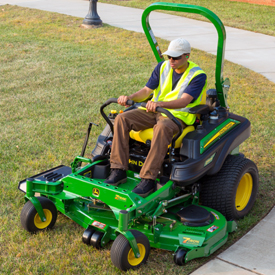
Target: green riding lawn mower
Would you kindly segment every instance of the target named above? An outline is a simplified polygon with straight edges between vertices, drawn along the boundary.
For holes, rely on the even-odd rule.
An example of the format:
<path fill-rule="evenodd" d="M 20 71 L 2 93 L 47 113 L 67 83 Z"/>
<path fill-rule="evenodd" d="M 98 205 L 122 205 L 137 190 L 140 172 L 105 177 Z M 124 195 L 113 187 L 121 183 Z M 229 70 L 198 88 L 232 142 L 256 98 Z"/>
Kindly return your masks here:
<path fill-rule="evenodd" d="M 164 60 L 160 49 L 149 24 L 149 14 L 154 10 L 167 10 L 194 13 L 202 15 L 209 19 L 217 29 L 218 39 L 216 66 L 216 88 L 207 91 L 205 104 L 194 107 L 188 111 L 198 116 L 195 124 L 182 130 L 181 126 L 170 112 L 159 107 L 157 111 L 163 113 L 178 126 L 179 132 L 174 138 L 168 150 L 158 177 L 155 191 L 144 199 L 131 191 L 140 181 L 139 172 L 150 149 L 150 141 L 152 137 L 152 129 L 136 132 L 132 131 L 129 138 L 130 150 L 129 169 L 127 173 L 127 182 L 115 187 L 104 183 L 110 172 L 109 158 L 112 150 L 113 122 L 118 114 L 113 110 L 107 117 L 104 111 L 105 107 L 112 103 L 116 103 L 117 99 L 111 98 L 101 106 L 100 111 L 107 124 L 97 140 L 91 159 L 84 156 L 92 124 L 90 122 L 81 155 L 76 157 L 70 167 L 61 165 L 21 181 L 18 188 L 25 193 L 26 203 L 21 212 L 21 224 L 29 233 L 52 228 L 57 220 L 57 210 L 73 220 L 85 229 L 82 238 L 83 242 L 98 249 L 105 246 L 109 241 L 114 241 L 111 248 L 111 258 L 114 265 L 121 270 L 136 268 L 147 261 L 151 247 L 174 251 L 174 263 L 181 265 L 195 258 L 209 256 L 222 246 L 227 241 L 229 233 L 237 229 L 236 220 L 244 217 L 251 209 L 255 201 L 258 189 L 258 173 L 256 165 L 239 152 L 239 145 L 250 136 L 250 122 L 245 118 L 229 112 L 227 104 L 227 94 L 230 84 L 228 79 L 223 80 L 222 74 L 224 46 L 226 36 L 224 26 L 218 17 L 207 9 L 199 6 L 168 3 L 154 3 L 145 10 L 142 17 L 142 26 L 158 62 Z M 147 103 L 136 103 L 129 101 L 130 107 L 124 111 L 142 106 Z"/>

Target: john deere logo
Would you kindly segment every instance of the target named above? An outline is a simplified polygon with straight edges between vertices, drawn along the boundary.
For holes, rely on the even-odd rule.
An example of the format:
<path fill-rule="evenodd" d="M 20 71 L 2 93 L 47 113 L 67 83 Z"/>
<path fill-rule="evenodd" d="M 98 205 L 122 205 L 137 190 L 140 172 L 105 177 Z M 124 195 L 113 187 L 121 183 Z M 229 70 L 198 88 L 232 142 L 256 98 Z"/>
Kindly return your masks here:
<path fill-rule="evenodd" d="M 92 192 L 94 196 L 97 196 L 98 197 L 100 193 L 99 189 L 95 188 L 93 188 L 93 192 Z"/>
<path fill-rule="evenodd" d="M 144 163 L 141 161 L 140 161 L 129 159 L 129 164 L 130 164 L 142 167 Z"/>

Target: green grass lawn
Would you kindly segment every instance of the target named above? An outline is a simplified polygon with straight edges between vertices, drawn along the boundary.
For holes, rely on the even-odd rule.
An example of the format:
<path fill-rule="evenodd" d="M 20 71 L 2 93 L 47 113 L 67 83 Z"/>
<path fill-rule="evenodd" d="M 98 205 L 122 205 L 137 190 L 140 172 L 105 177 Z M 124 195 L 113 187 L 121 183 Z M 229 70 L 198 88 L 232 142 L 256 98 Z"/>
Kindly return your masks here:
<path fill-rule="evenodd" d="M 215 13 L 222 21 L 225 26 L 233 27 L 261 33 L 274 36 L 275 34 L 275 6 L 267 6 L 234 1 L 222 0 L 165 0 L 161 1 L 141 0 L 100 0 L 100 2 L 105 3 L 120 5 L 128 7 L 139 8 L 144 9 L 154 2 L 161 2 L 178 3 L 192 5 L 197 5 L 205 7 L 209 9 Z M 166 12 L 171 14 L 175 14 L 179 16 L 185 16 L 185 17 L 207 21 L 205 17 L 199 15 L 187 13 L 177 12 Z"/>
<path fill-rule="evenodd" d="M 120 274 L 119 270 L 113 266 L 110 257 L 110 243 L 105 249 L 99 250 L 84 245 L 81 240 L 84 229 L 59 213 L 54 230 L 32 235 L 22 229 L 20 222 L 20 213 L 24 203 L 24 195 L 17 190 L 18 181 L 61 164 L 68 165 L 80 153 L 89 121 L 100 125 L 93 128 L 86 155 L 94 148 L 97 137 L 105 125 L 99 113 L 99 106 L 109 98 L 134 92 L 145 85 L 156 63 L 154 56 L 144 35 L 104 25 L 103 28 L 89 30 L 80 28 L 83 19 L 52 13 L 5 5 L 0 10 L 0 123 L 1 130 L 0 141 L 0 187 L 0 274 Z M 231 79 L 229 104 L 232 112 L 248 118 L 252 124 L 252 135 L 241 147 L 241 151 L 258 165 L 260 177 L 260 186 L 259 193 L 255 206 L 249 215 L 239 222 L 239 230 L 231 235 L 229 241 L 222 249 L 226 248 L 251 228 L 270 210 L 274 203 L 275 187 L 275 152 L 273 115 L 275 111 L 275 84 L 260 75 L 240 66 L 226 61 L 223 75 Z M 193 260 L 182 267 L 174 265 L 171 252 L 152 248 L 147 265 L 136 271 L 129 271 L 125 274 L 188 274 L 210 258 Z M 208 89 L 214 87 L 215 56 L 193 49 L 192 60 L 197 63 L 206 71 L 209 81 Z M 159 43 L 163 49 L 167 47 L 168 42 L 160 39 Z"/>

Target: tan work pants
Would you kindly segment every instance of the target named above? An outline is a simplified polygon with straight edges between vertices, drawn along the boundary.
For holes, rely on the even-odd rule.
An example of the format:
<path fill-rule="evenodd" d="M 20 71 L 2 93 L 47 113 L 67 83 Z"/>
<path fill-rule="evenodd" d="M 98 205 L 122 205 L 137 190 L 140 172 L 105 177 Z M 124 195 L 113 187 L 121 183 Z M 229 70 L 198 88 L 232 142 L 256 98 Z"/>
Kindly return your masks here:
<path fill-rule="evenodd" d="M 142 178 L 155 180 L 157 177 L 164 159 L 167 153 L 168 146 L 171 142 L 173 137 L 179 130 L 177 125 L 173 121 L 166 117 L 163 117 L 160 113 L 146 112 L 145 110 L 135 109 L 118 115 L 115 120 L 114 127 L 114 135 L 112 145 L 111 156 L 110 160 L 112 169 L 117 169 L 128 170 L 129 156 L 129 132 L 133 130 L 137 131 L 153 128 L 153 138 L 151 142 L 151 147 L 145 162 L 140 172 L 140 177 Z M 179 119 L 184 129 L 187 126 Z"/>

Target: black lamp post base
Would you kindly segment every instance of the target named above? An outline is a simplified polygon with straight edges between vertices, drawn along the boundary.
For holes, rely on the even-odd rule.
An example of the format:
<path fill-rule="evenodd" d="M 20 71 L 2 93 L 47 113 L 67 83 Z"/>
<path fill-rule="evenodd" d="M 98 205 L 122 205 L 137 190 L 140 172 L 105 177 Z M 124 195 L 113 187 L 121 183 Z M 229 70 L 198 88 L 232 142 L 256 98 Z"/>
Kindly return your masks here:
<path fill-rule="evenodd" d="M 97 13 L 97 1 L 99 0 L 90 0 L 89 10 L 88 13 L 82 23 L 81 27 L 88 28 L 97 28 L 102 26 L 102 21 Z"/>

